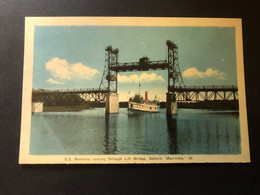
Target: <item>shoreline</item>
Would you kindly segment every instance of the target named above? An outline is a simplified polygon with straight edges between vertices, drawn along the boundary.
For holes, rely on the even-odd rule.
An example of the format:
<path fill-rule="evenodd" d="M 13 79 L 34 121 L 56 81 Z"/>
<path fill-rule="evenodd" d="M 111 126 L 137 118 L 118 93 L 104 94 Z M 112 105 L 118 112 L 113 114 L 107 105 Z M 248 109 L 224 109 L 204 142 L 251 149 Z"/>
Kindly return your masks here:
<path fill-rule="evenodd" d="M 178 108 L 187 109 L 209 109 L 228 110 L 238 110 L 238 102 L 222 102 L 216 101 L 218 102 L 205 102 L 189 103 L 179 102 L 178 104 Z M 58 112 L 75 111 L 79 111 L 87 109 L 100 108 L 105 108 L 105 104 L 103 103 L 95 103 L 95 104 L 76 106 L 43 106 L 43 112 Z M 119 108 L 128 108 L 128 102 L 119 102 Z M 165 102 L 160 102 L 160 108 L 165 108 Z"/>
<path fill-rule="evenodd" d="M 43 106 L 43 112 L 60 112 L 75 111 L 80 111 L 86 109 L 91 109 L 87 106 Z"/>

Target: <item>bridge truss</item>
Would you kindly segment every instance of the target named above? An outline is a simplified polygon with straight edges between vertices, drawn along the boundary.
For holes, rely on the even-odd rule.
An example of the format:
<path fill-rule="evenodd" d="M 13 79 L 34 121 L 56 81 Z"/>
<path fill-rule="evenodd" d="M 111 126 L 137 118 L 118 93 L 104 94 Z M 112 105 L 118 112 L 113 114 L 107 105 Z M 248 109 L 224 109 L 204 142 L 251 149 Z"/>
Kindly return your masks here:
<path fill-rule="evenodd" d="M 196 101 L 194 102 L 203 101 L 215 101 L 220 100 L 225 101 L 234 100 L 238 100 L 238 90 L 237 86 L 186 86 L 184 87 L 179 87 L 174 89 L 174 90 L 176 94 L 176 100 L 179 101 Z"/>
<path fill-rule="evenodd" d="M 102 89 L 90 88 L 88 89 L 66 90 L 33 90 L 33 94 L 32 99 L 34 101 L 48 102 L 53 101 L 58 101 L 58 100 L 62 101 L 62 97 L 66 97 L 68 99 L 75 97 L 79 97 L 85 101 L 90 102 L 90 101 L 97 102 L 105 102 L 106 98 L 106 94 L 110 92 L 106 89 Z"/>
<path fill-rule="evenodd" d="M 99 89 L 102 89 L 109 90 L 109 93 L 117 93 L 117 86 L 118 88 L 117 79 L 117 72 L 111 69 L 111 67 L 118 67 L 118 57 L 119 49 L 113 49 L 111 45 L 104 50 L 106 51 L 105 58 L 105 64 L 103 73 L 100 85 L 99 84 Z"/>
<path fill-rule="evenodd" d="M 108 46 L 105 50 L 105 62 L 104 69 L 101 81 L 99 88 L 84 89 L 72 90 L 33 90 L 33 100 L 44 101 L 52 99 L 59 98 L 62 96 L 77 96 L 86 101 L 103 102 L 106 100 L 107 95 L 112 93 L 117 94 L 118 90 L 118 73 L 121 72 L 146 71 L 153 70 L 168 70 L 168 84 L 167 101 L 201 101 L 224 100 L 238 100 L 238 91 L 237 86 L 185 86 L 183 80 L 180 69 L 178 59 L 178 46 L 174 43 L 172 41 L 168 40 L 166 44 L 168 48 L 168 56 L 166 60 L 150 61 L 148 57 L 139 58 L 139 62 L 135 62 L 119 63 L 118 60 L 119 49 L 113 49 L 112 46 Z"/>

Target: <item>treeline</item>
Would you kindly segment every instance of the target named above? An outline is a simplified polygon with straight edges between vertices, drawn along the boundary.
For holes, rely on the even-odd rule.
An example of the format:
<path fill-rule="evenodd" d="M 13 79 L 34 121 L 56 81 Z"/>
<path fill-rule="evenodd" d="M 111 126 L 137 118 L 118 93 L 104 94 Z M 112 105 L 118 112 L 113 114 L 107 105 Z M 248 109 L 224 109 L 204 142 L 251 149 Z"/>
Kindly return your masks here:
<path fill-rule="evenodd" d="M 178 108 L 182 108 L 199 109 L 223 109 L 236 110 L 239 108 L 238 104 L 238 100 L 230 100 L 226 101 L 219 100 L 215 101 L 210 101 L 192 102 L 178 102 Z M 91 107 L 104 107 L 106 103 L 92 102 L 90 104 Z M 119 102 L 119 107 L 122 108 L 127 108 L 128 106 L 128 102 Z M 160 102 L 160 108 L 166 108 L 166 102 Z"/>
<path fill-rule="evenodd" d="M 178 102 L 178 108 L 182 108 L 199 109 L 222 109 L 237 110 L 239 107 L 238 100 L 216 100 L 214 101 L 209 101 L 191 102 Z M 160 106 L 161 108 L 165 108 L 166 106 L 166 102 L 160 102 Z"/>

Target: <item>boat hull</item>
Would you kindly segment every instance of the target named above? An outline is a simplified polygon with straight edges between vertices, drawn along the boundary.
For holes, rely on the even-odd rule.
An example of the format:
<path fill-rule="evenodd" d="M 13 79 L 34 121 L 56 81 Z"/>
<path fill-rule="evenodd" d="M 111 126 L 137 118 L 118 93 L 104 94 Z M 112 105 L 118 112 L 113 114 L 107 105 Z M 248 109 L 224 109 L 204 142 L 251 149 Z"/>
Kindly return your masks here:
<path fill-rule="evenodd" d="M 158 113 L 159 111 L 159 106 L 157 104 L 147 103 L 143 103 L 129 102 L 128 105 L 128 111 L 134 113 L 140 113 L 145 112 L 154 113 Z"/>

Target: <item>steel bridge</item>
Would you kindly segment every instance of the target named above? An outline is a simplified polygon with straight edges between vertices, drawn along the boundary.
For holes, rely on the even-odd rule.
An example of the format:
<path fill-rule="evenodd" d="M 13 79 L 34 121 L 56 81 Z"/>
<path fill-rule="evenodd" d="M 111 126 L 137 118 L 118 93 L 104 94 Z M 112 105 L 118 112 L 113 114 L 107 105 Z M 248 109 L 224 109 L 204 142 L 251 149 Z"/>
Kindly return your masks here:
<path fill-rule="evenodd" d="M 67 90 L 33 90 L 33 99 L 39 99 L 40 96 L 43 101 L 49 98 L 54 98 L 60 95 L 69 96 L 78 96 L 86 101 L 91 101 L 102 102 L 106 101 L 107 95 L 110 94 L 117 94 L 118 88 L 118 73 L 121 72 L 146 71 L 155 70 L 168 70 L 168 83 L 167 102 L 184 101 L 198 101 L 227 100 L 238 100 L 238 90 L 237 86 L 185 86 L 182 77 L 179 65 L 178 58 L 178 48 L 176 44 L 168 40 L 166 43 L 168 50 L 168 56 L 166 60 L 162 60 L 152 61 L 147 57 L 140 58 L 138 62 L 119 63 L 118 60 L 119 49 L 113 49 L 112 46 L 108 46 L 105 50 L 105 64 L 101 82 L 98 88 L 79 89 Z"/>
<path fill-rule="evenodd" d="M 176 100 L 179 101 L 212 101 L 221 100 L 225 101 L 232 100 L 238 100 L 238 90 L 237 86 L 231 85 L 214 85 L 210 86 L 195 86 L 175 87 L 174 89 L 170 89 L 170 91 L 172 91 L 176 93 Z"/>
<path fill-rule="evenodd" d="M 87 101 L 101 102 L 105 102 L 106 98 L 106 94 L 109 93 L 109 90 L 105 89 L 93 88 L 87 88 L 85 89 L 77 89 L 59 90 L 33 90 L 33 100 L 41 101 L 44 102 L 49 100 L 50 99 L 56 99 L 60 97 L 61 96 L 78 96 L 84 100 Z"/>
<path fill-rule="evenodd" d="M 141 71 L 158 70 L 163 70 L 168 69 L 169 66 L 166 60 L 154 61 L 149 61 L 149 59 L 144 57 L 139 60 L 142 62 L 137 62 L 123 63 L 119 63 L 118 66 L 112 66 L 111 65 L 110 70 L 118 72 L 124 72 L 137 71 Z"/>
<path fill-rule="evenodd" d="M 226 100 L 224 101 L 233 100 L 238 100 L 238 90 L 237 86 L 231 85 L 233 86 L 223 86 L 214 85 L 210 86 L 190 86 L 180 87 L 173 89 L 169 90 L 176 93 L 176 100 L 179 101 L 207 101 Z M 80 97 L 86 101 L 101 102 L 105 102 L 106 98 L 106 94 L 110 92 L 115 93 L 117 91 L 110 91 L 106 89 L 92 88 L 86 88 L 88 89 L 58 90 L 33 90 L 33 95 L 35 99 L 43 101 L 47 100 L 52 97 L 54 98 L 60 96 L 60 95 L 71 96 L 75 95 Z"/>

